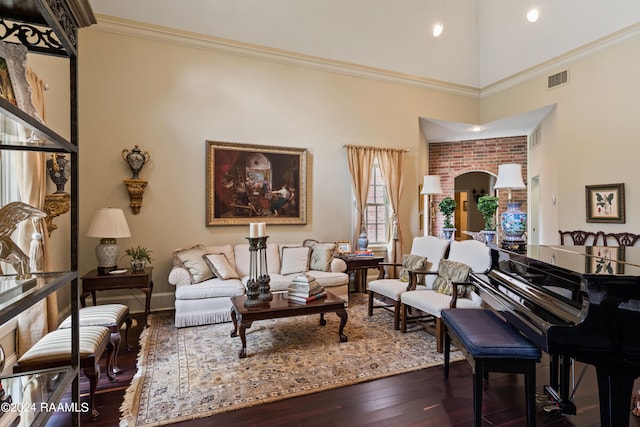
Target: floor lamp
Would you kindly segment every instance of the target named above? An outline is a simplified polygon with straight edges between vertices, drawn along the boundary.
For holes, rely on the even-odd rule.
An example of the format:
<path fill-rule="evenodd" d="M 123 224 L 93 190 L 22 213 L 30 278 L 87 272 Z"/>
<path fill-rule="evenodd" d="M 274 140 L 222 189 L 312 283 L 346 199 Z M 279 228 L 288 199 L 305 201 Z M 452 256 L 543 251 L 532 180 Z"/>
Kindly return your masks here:
<path fill-rule="evenodd" d="M 422 189 L 420 194 L 425 195 L 423 208 L 424 216 L 423 214 L 424 222 L 423 227 L 425 236 L 430 235 L 433 219 L 435 212 L 432 198 L 434 194 L 443 194 L 440 182 L 440 177 L 436 175 L 428 175 L 424 176 Z"/>

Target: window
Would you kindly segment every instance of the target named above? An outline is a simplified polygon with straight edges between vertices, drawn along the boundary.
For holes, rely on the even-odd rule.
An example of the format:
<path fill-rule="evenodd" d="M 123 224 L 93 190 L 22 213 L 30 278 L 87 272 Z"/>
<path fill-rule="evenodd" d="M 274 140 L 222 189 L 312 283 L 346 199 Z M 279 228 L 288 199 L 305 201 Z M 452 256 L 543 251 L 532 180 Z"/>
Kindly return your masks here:
<path fill-rule="evenodd" d="M 388 237 L 388 200 L 385 186 L 379 166 L 378 161 L 376 160 L 371 172 L 368 195 L 365 213 L 366 226 L 369 244 L 380 244 L 387 243 Z"/>
<path fill-rule="evenodd" d="M 19 196 L 18 187 L 15 175 L 14 168 L 13 152 L 9 150 L 0 151 L 0 206 L 4 206 L 10 202 L 19 201 Z"/>

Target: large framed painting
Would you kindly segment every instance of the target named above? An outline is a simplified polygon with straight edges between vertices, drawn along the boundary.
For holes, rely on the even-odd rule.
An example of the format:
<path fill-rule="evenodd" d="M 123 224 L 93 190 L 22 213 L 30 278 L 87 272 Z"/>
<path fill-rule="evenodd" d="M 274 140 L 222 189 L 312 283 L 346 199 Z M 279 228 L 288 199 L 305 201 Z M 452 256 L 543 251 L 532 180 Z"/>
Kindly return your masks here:
<path fill-rule="evenodd" d="M 302 148 L 278 147 L 224 142 L 206 141 L 207 180 L 206 185 L 206 222 L 207 226 L 248 224 L 254 222 L 264 222 L 270 224 L 306 224 L 307 178 L 307 150 Z"/>
<path fill-rule="evenodd" d="M 585 187 L 586 197 L 586 221 L 590 223 L 625 223 L 625 202 L 624 183 L 617 184 L 595 185 L 590 185 Z"/>

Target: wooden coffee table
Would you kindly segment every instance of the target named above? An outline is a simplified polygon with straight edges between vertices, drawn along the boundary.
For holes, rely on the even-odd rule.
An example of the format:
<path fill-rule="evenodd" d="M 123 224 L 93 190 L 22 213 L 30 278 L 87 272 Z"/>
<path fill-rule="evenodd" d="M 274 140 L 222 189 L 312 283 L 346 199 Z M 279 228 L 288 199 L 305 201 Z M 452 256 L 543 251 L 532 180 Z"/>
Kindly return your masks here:
<path fill-rule="evenodd" d="M 260 306 L 254 307 L 244 307 L 246 296 L 239 296 L 231 297 L 232 305 L 230 314 L 233 322 L 234 328 L 231 332 L 231 337 L 235 337 L 239 335 L 241 339 L 242 348 L 239 352 L 239 358 L 245 358 L 247 354 L 246 351 L 246 337 L 245 333 L 246 329 L 250 328 L 253 321 L 316 314 L 320 314 L 320 325 L 324 326 L 326 323 L 324 316 L 324 312 L 335 312 L 341 319 L 338 333 L 341 342 L 347 342 L 347 336 L 343 333 L 348 317 L 345 307 L 346 301 L 328 292 L 326 298 L 318 300 L 305 304 L 289 302 L 287 292 L 273 294 L 273 300 Z"/>

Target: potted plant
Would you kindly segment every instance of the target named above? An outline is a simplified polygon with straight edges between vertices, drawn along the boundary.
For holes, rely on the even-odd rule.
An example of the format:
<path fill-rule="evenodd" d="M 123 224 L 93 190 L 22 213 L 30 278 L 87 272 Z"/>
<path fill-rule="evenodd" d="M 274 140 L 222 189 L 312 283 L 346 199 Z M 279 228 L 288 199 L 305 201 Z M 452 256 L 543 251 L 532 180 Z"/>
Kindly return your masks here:
<path fill-rule="evenodd" d="M 495 216 L 499 203 L 499 199 L 495 196 L 486 195 L 479 198 L 477 203 L 477 207 L 483 217 L 484 223 L 484 228 L 481 232 L 485 237 L 485 241 L 487 245 L 492 246 L 495 238 L 496 230 Z"/>
<path fill-rule="evenodd" d="M 152 262 L 151 254 L 152 252 L 146 248 L 142 246 L 138 245 L 136 248 L 132 247 L 125 250 L 125 255 L 131 257 L 131 267 L 133 272 L 138 272 L 143 271 L 146 266 L 147 262 L 150 263 Z"/>
<path fill-rule="evenodd" d="M 456 202 L 453 198 L 449 197 L 445 197 L 439 204 L 439 209 L 441 213 L 445 216 L 445 220 L 443 226 L 443 230 L 447 239 L 451 240 L 455 228 L 451 220 L 457 206 Z"/>

